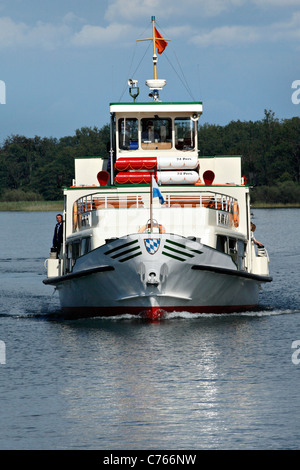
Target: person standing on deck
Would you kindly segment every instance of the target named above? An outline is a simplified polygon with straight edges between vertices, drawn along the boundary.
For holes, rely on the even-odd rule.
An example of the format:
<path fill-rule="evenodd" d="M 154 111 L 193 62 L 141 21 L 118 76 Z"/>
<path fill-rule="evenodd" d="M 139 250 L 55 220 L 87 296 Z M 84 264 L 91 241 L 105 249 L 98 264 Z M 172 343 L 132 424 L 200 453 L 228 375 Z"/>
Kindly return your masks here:
<path fill-rule="evenodd" d="M 57 222 L 55 226 L 53 238 L 52 249 L 53 247 L 58 254 L 59 254 L 63 240 L 63 218 L 61 214 L 57 214 L 56 219 Z"/>

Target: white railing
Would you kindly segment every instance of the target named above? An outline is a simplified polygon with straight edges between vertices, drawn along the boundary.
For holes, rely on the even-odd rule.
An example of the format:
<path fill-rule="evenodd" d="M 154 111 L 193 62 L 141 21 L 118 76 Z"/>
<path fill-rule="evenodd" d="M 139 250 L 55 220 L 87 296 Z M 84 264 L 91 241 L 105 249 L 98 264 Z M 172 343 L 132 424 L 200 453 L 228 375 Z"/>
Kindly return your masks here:
<path fill-rule="evenodd" d="M 126 195 L 103 195 L 98 193 L 94 193 L 80 198 L 73 204 L 77 204 L 77 213 L 83 213 L 98 209 L 119 208 L 149 208 L 150 198 L 146 193 L 140 194 Z M 162 193 L 165 200 L 163 207 L 186 207 L 206 207 L 225 211 L 232 212 L 232 207 L 236 199 L 230 196 L 219 193 L 209 192 L 197 193 L 199 194 L 192 193 L 188 194 L 176 193 Z"/>
<path fill-rule="evenodd" d="M 197 194 L 164 194 L 165 202 L 166 207 L 204 207 L 209 208 L 216 209 L 228 212 L 232 212 L 233 205 L 236 200 L 235 198 L 223 194 L 210 192 L 205 192 Z"/>

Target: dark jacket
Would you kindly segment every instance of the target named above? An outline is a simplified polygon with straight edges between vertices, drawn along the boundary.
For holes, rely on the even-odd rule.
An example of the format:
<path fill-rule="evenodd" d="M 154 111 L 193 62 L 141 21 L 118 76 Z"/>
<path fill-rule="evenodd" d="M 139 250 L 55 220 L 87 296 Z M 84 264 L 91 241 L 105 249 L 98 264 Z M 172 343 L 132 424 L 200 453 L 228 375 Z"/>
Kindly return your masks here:
<path fill-rule="evenodd" d="M 61 223 L 57 223 L 54 230 L 53 243 L 53 247 L 57 249 L 57 251 L 60 251 L 60 248 L 63 241 L 63 222 Z"/>

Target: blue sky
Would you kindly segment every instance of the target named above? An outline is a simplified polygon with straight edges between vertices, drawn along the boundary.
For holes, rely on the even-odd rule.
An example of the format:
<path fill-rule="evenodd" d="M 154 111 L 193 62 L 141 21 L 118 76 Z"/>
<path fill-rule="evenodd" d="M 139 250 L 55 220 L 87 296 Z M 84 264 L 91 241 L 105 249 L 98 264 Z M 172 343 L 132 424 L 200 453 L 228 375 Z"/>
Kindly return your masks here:
<path fill-rule="evenodd" d="M 300 0 L 147 0 L 0 0 L 0 80 L 5 83 L 6 97 L 5 104 L 0 104 L 0 143 L 9 135 L 60 137 L 74 134 L 75 130 L 85 126 L 100 127 L 109 122 L 109 102 L 131 100 L 126 86 L 128 77 L 138 79 L 141 90 L 139 100 L 149 100 L 144 84 L 146 79 L 153 78 L 152 51 L 146 42 L 135 41 L 151 35 L 151 16 L 155 15 L 159 32 L 172 40 L 158 61 L 158 77 L 166 79 L 168 84 L 161 94 L 161 99 L 167 101 L 203 101 L 204 112 L 200 121 L 224 125 L 233 120 L 262 120 L 265 109 L 271 109 L 280 120 L 300 115 L 300 105 L 292 102 L 292 83 L 300 78 Z"/>

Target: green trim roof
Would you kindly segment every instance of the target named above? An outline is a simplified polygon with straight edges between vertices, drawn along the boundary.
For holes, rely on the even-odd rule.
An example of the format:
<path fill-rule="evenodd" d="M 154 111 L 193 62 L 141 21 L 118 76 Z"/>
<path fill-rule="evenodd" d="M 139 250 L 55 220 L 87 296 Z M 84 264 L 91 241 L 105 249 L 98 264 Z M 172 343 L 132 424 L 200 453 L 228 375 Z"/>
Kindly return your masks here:
<path fill-rule="evenodd" d="M 106 156 L 74 156 L 74 159 L 107 159 L 110 157 Z"/>
<path fill-rule="evenodd" d="M 117 105 L 148 105 L 173 105 L 192 105 L 203 104 L 202 101 L 199 101 L 195 102 L 116 102 L 110 103 L 110 106 Z"/>

